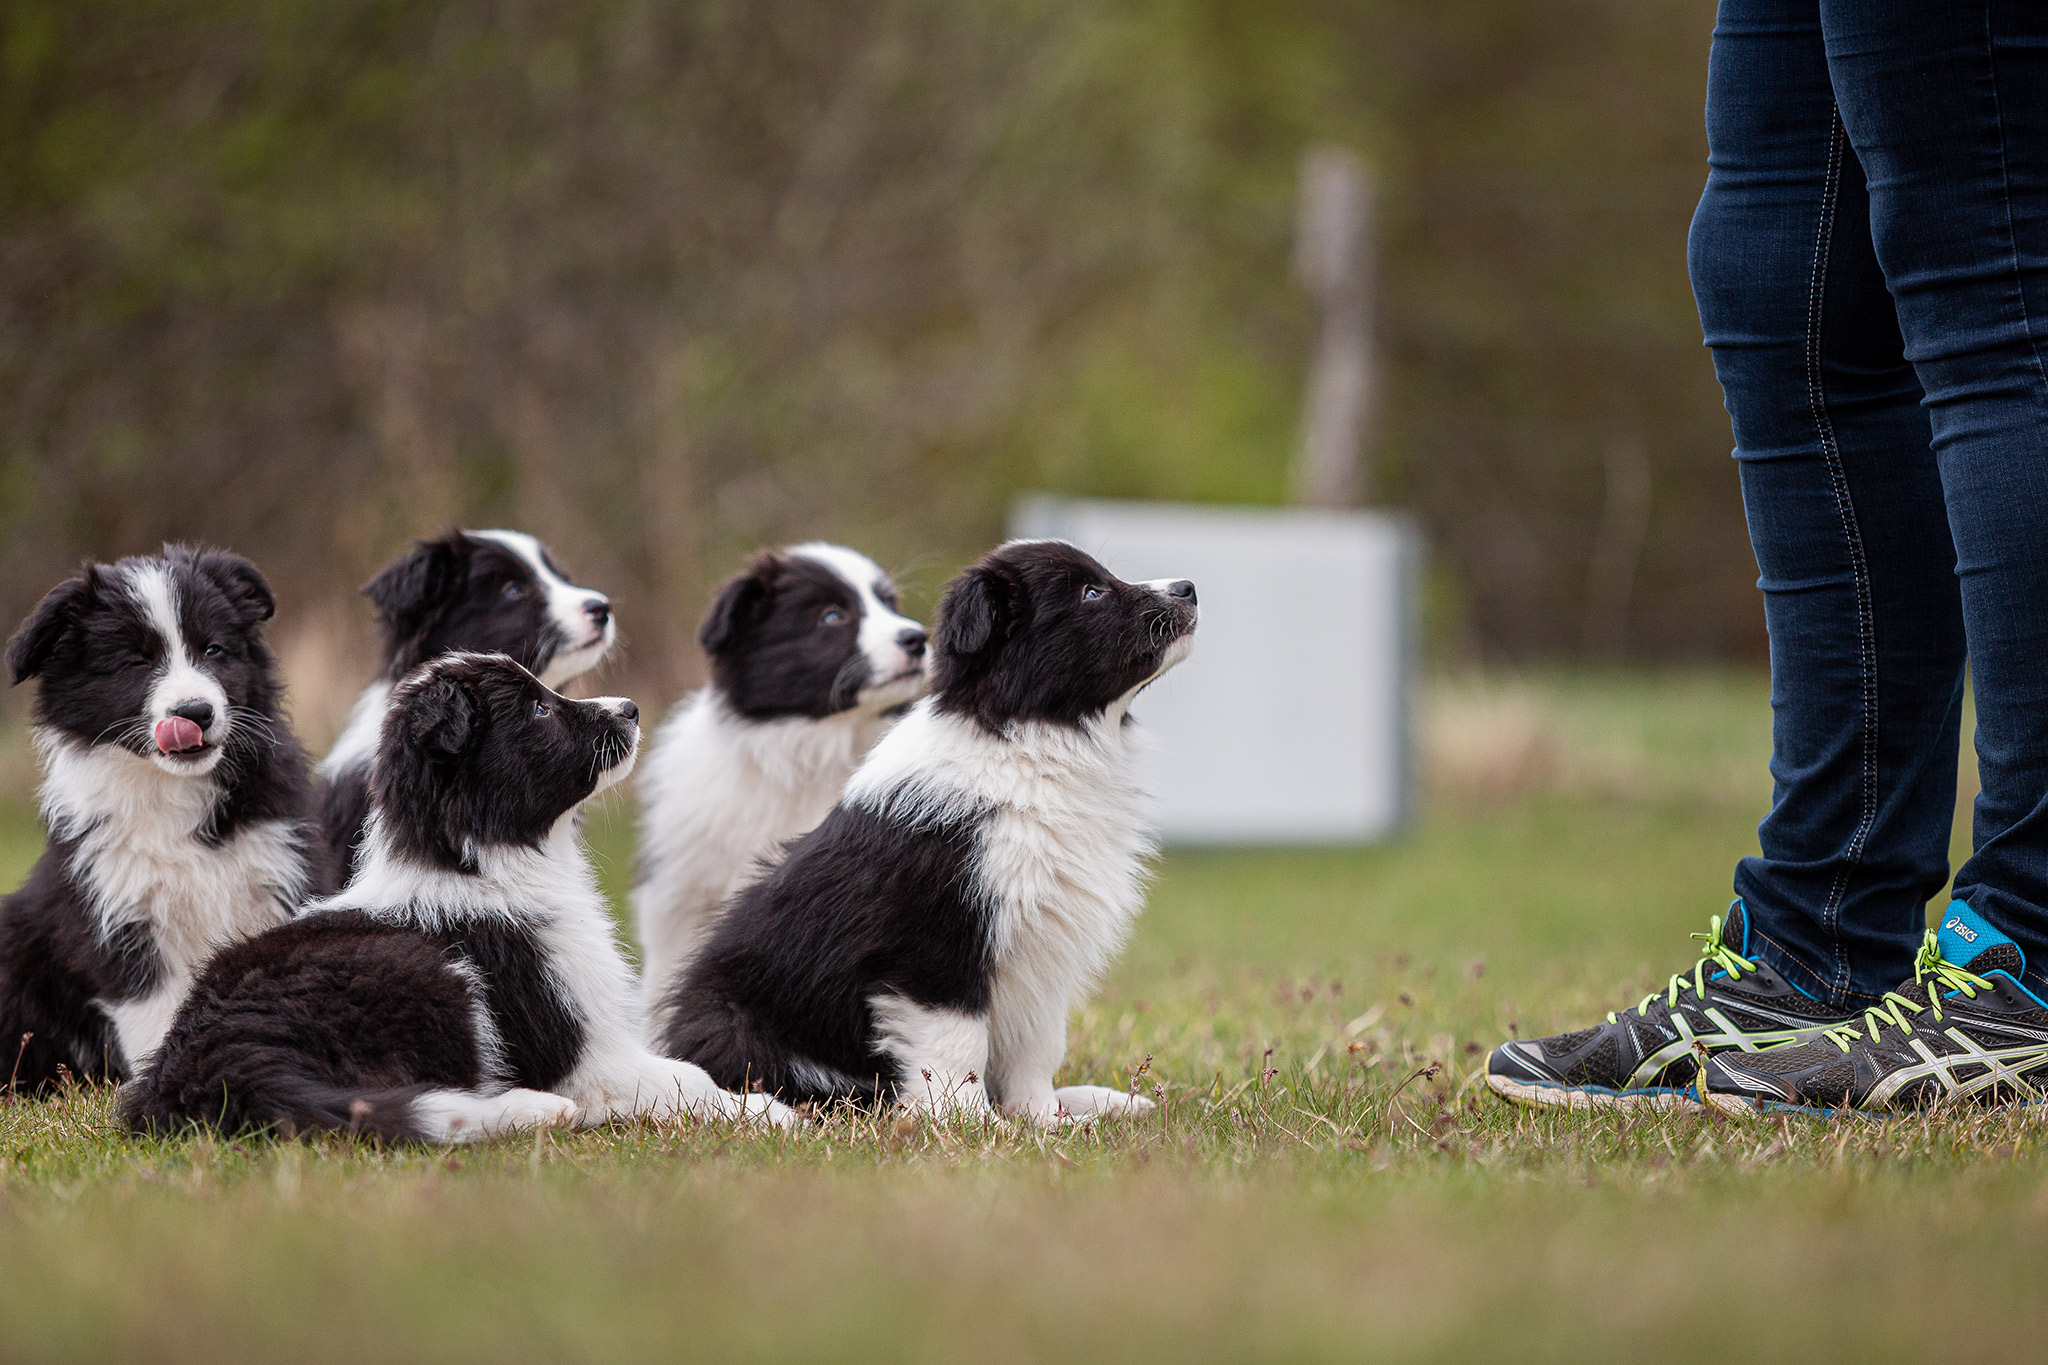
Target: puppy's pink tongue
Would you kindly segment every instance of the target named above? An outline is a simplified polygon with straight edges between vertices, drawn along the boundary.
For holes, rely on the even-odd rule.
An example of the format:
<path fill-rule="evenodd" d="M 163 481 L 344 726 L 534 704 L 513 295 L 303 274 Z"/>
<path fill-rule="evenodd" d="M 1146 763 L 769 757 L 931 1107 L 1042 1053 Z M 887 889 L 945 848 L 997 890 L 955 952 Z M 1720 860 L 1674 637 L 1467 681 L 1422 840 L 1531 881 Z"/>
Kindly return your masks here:
<path fill-rule="evenodd" d="M 154 727 L 154 739 L 157 746 L 162 752 L 169 754 L 180 753 L 198 749 L 204 744 L 201 728 L 191 720 L 181 717 L 172 717 L 161 721 Z"/>

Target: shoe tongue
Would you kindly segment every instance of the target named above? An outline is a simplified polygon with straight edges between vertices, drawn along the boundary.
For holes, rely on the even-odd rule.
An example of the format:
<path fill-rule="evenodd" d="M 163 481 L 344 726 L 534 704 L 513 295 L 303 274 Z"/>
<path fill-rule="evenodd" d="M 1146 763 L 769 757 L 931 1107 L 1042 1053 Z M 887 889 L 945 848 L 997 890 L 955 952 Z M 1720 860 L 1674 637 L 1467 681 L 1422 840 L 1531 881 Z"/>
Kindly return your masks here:
<path fill-rule="evenodd" d="M 2025 968 L 2024 955 L 2015 943 L 1990 925 L 1964 901 L 1954 900 L 1943 910 L 1937 934 L 1939 949 L 1944 959 L 1981 976 L 2002 969 L 2017 979 Z"/>
<path fill-rule="evenodd" d="M 1722 942 L 1740 956 L 1747 958 L 1751 956 L 1748 950 L 1749 920 L 1745 902 L 1739 897 L 1731 902 L 1724 916 L 1721 931 Z"/>

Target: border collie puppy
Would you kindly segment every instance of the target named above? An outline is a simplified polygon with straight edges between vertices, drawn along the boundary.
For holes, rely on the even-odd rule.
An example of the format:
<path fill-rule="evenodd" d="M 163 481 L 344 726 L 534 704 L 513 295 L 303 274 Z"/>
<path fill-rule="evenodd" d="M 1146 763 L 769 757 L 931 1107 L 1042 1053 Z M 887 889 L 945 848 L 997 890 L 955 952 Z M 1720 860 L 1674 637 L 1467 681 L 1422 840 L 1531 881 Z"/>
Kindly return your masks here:
<path fill-rule="evenodd" d="M 326 787 L 321 821 L 336 888 L 350 877 L 361 844 L 371 763 L 392 685 L 428 659 L 450 651 L 507 653 L 557 690 L 597 665 L 615 642 L 616 628 L 608 597 L 570 583 L 544 545 L 527 533 L 504 530 L 468 531 L 452 528 L 436 538 L 421 540 L 361 589 L 375 604 L 385 636 L 382 676 L 361 693 L 346 728 L 318 769 Z"/>
<path fill-rule="evenodd" d="M 262 628 L 275 609 L 271 592 L 255 565 L 235 555 L 167 545 L 160 557 L 130 557 L 107 567 L 90 563 L 47 595 L 7 643 L 6 661 L 14 683 L 40 676 L 33 731 L 46 774 L 39 797 L 49 845 L 22 888 L 0 903 L 0 1091 L 42 1089 L 64 1070 L 84 1079 L 121 1079 L 156 1049 L 194 975 L 215 948 L 286 921 L 318 881 L 307 762 L 281 712 L 282 686 Z"/>
<path fill-rule="evenodd" d="M 131 1129 L 157 1131 L 200 1123 L 226 1132 L 353 1130 L 392 1140 L 462 1142 L 541 1124 L 641 1115 L 795 1118 L 768 1098 L 725 1093 L 698 1068 L 657 1056 L 645 1049 L 635 980 L 577 838 L 576 807 L 630 772 L 638 744 L 637 707 L 625 698 L 569 701 L 505 655 L 446 654 L 428 663 L 393 690 L 373 770 L 373 808 L 360 869 L 346 890 L 285 925 L 223 951 L 207 965 L 153 1063 L 123 1095 L 121 1114 Z"/>
<path fill-rule="evenodd" d="M 1068 1012 L 1118 951 L 1140 907 L 1147 840 L 1134 768 L 1138 733 L 1127 712 L 1138 691 L 1188 655 L 1198 619 L 1194 585 L 1184 580 L 1125 583 L 1069 543 L 1023 540 L 1000 547 L 948 585 L 933 641 L 932 694 L 881 739 L 822 824 L 793 843 L 781 863 L 738 894 L 668 998 L 663 1042 L 670 1055 L 695 1062 L 726 1086 L 758 1084 L 787 1101 L 891 1098 L 925 1108 L 1000 1109 L 1036 1121 L 1146 1109 L 1151 1103 L 1112 1088 L 1052 1084 L 1064 1055 Z"/>
<path fill-rule="evenodd" d="M 650 998 L 677 972 L 704 934 L 711 915 L 791 839 L 815 826 L 836 803 L 847 780 L 900 708 L 923 691 L 926 631 L 900 612 L 900 598 L 890 577 L 867 557 L 844 547 L 813 543 L 758 555 L 721 589 L 698 631 L 714 674 L 711 684 L 682 701 L 658 732 L 640 776 L 640 879 L 632 900 Z"/>

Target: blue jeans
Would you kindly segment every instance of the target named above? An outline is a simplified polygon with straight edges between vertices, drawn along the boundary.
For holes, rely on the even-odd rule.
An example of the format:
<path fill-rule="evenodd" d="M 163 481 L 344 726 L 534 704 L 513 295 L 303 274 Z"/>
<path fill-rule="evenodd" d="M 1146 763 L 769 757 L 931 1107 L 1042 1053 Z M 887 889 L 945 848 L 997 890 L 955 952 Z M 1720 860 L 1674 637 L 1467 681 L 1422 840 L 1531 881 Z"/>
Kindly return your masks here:
<path fill-rule="evenodd" d="M 1755 951 L 1788 978 L 1821 1000 L 1859 1005 L 1910 976 L 1928 902 L 1946 883 L 1966 655 L 1974 678 L 1981 794 L 1974 805 L 1973 850 L 1952 889 L 2027 953 L 2029 987 L 2048 995 L 2048 5 L 1998 0 L 1720 0 L 1706 98 L 1711 169 L 1688 244 L 1692 286 L 1734 431 L 1743 497 L 1766 607 L 1772 673 L 1774 797 L 1756 856 L 1741 861 L 1733 884 L 1751 912 Z"/>

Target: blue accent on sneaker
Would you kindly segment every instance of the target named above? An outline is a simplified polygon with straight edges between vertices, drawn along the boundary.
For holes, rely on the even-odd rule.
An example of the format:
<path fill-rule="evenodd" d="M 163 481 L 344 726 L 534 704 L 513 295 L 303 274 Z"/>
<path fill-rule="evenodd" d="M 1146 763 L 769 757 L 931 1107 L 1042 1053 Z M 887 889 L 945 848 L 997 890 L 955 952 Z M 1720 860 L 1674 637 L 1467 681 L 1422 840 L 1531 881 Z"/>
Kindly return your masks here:
<path fill-rule="evenodd" d="M 1754 935 L 1753 926 L 1753 917 L 1747 909 L 1745 900 L 1738 896 L 1731 901 L 1726 914 L 1726 923 L 1735 923 L 1739 912 L 1742 933 L 1737 952 L 1746 959 L 1756 957 L 1751 946 Z M 1818 1004 L 1821 998 L 1791 978 L 1785 978 L 1784 983 L 1801 996 Z M 1709 973 L 1709 980 L 1725 978 L 1726 972 L 1716 969 Z"/>
<path fill-rule="evenodd" d="M 2000 978 L 2010 983 L 2013 988 L 2042 1008 L 2048 1009 L 2048 1001 L 2043 1001 L 2037 993 L 2030 989 L 2010 973 L 2001 969 L 1990 973 L 1990 976 Z M 1948 998 L 1954 998 L 1952 992 Z"/>
<path fill-rule="evenodd" d="M 2011 939 L 1994 928 L 1962 900 L 1952 900 L 1942 913 L 1938 933 L 1938 943 L 1943 958 L 1952 963 L 1967 968 L 1978 955 L 1998 945 L 2012 945 L 2016 953 L 2020 951 Z M 2024 953 L 2020 959 L 2024 967 Z"/>

